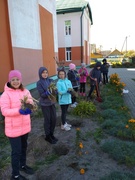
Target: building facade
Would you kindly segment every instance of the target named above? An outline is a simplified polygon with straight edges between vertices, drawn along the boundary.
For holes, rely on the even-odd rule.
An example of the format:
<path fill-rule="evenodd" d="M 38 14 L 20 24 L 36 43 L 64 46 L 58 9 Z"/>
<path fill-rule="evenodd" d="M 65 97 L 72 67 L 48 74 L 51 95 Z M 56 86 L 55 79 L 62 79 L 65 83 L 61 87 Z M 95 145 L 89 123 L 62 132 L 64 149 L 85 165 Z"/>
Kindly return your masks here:
<path fill-rule="evenodd" d="M 8 74 L 10 70 L 17 69 L 21 71 L 23 78 L 23 84 L 30 87 L 30 86 L 34 88 L 35 83 L 38 79 L 38 71 L 39 67 L 44 66 L 48 68 L 50 76 L 56 75 L 56 63 L 53 58 L 54 56 L 58 56 L 58 46 L 57 31 L 56 8 L 56 1 L 50 0 L 0 0 L 0 44 L 0 75 L 1 79 L 0 88 L 0 92 L 2 92 L 5 83 L 8 79 Z"/>
<path fill-rule="evenodd" d="M 90 39 L 91 25 L 93 24 L 92 19 L 92 15 L 89 3 L 87 1 L 83 0 L 70 1 L 68 0 L 57 0 L 56 6 L 57 18 L 58 38 L 58 51 L 59 59 L 60 61 L 64 60 L 65 61 L 65 65 L 67 65 L 71 62 L 77 64 L 75 65 L 79 65 L 83 62 L 84 62 L 89 65 L 90 61 Z"/>

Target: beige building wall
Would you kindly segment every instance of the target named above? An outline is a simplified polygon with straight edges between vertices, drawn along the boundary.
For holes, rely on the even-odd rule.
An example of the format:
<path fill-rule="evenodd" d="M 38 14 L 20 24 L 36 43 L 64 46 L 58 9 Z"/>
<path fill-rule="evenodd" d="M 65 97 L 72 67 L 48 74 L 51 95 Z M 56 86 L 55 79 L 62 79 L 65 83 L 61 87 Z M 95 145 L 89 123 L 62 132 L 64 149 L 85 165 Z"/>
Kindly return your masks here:
<path fill-rule="evenodd" d="M 3 33 L 0 33 L 1 37 L 5 36 L 5 44 L 6 49 L 4 55 L 0 57 L 2 60 L 2 65 L 6 70 L 4 76 L 4 80 L 1 85 L 0 90 L 1 91 L 8 74 L 11 69 L 17 69 L 21 71 L 23 78 L 23 85 L 29 85 L 35 83 L 38 79 L 38 70 L 40 66 L 45 66 L 49 69 L 49 73 L 51 76 L 56 74 L 56 64 L 53 58 L 56 55 L 58 55 L 57 27 L 56 14 L 56 2 L 47 0 L 48 1 L 40 0 L 21 0 L 21 4 L 19 0 L 0 0 L 0 10 L 2 22 L 1 28 Z M 0 42 L 0 49 L 2 46 L 2 42 Z M 4 23 L 3 18 L 4 18 L 6 23 Z"/>
<path fill-rule="evenodd" d="M 59 56 L 60 61 L 61 60 L 65 60 L 66 53 L 65 50 L 66 47 L 71 47 L 72 49 L 72 57 L 71 61 L 66 61 L 65 64 L 67 65 L 72 62 L 76 64 L 76 65 L 80 65 L 81 61 L 81 59 L 87 64 L 89 64 L 90 58 L 90 33 L 91 23 L 87 13 L 85 12 L 84 12 L 82 20 L 82 44 L 81 43 L 81 26 L 80 22 L 81 14 L 83 12 L 74 12 L 76 13 L 58 14 L 57 17 L 58 38 Z M 71 20 L 71 36 L 65 36 L 65 21 L 67 20 Z M 80 46 L 82 45 L 82 47 Z"/>

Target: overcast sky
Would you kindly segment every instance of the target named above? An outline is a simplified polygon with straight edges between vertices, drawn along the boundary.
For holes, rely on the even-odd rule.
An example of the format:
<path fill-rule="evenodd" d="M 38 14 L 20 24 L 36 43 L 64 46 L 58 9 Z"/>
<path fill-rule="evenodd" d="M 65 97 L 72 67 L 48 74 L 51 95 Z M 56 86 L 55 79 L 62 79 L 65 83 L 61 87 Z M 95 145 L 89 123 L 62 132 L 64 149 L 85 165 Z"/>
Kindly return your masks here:
<path fill-rule="evenodd" d="M 120 52 L 123 46 L 123 50 L 126 50 L 126 43 L 124 43 L 126 36 L 127 38 L 127 50 L 135 49 L 135 27 L 134 23 L 135 19 L 135 0 L 87 0 L 89 1 L 92 12 L 93 20 L 93 24 L 91 28 L 91 43 L 97 44 L 97 47 L 102 46 L 102 50 L 108 50 L 112 49 L 113 51 L 116 47 Z"/>

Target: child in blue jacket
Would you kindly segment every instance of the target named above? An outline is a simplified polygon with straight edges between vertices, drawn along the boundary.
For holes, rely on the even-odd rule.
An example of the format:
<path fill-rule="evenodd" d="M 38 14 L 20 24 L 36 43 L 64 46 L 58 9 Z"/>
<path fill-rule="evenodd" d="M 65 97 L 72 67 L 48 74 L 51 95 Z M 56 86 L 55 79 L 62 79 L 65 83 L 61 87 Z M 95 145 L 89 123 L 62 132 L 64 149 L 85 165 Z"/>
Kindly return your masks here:
<path fill-rule="evenodd" d="M 59 78 L 57 82 L 58 98 L 58 102 L 61 108 L 61 118 L 62 122 L 61 129 L 67 131 L 69 131 L 71 129 L 71 125 L 69 124 L 67 124 L 66 119 L 67 112 L 69 105 L 70 103 L 71 105 L 71 96 L 70 89 L 72 89 L 72 86 L 71 81 L 66 78 L 66 72 L 64 70 L 60 70 L 59 72 L 58 70 L 58 78 Z"/>

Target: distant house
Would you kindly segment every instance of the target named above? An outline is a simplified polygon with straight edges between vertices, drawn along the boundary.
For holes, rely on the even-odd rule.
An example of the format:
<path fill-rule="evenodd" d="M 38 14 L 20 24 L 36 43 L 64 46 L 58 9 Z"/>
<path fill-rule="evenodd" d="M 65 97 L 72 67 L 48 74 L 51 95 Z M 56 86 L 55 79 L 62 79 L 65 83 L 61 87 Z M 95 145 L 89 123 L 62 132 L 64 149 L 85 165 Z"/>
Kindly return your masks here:
<path fill-rule="evenodd" d="M 9 71 L 13 69 L 17 69 L 21 71 L 23 78 L 23 84 L 30 88 L 34 87 L 35 83 L 38 79 L 38 70 L 40 66 L 45 66 L 48 68 L 50 76 L 56 75 L 56 64 L 53 58 L 54 56 L 58 56 L 57 30 L 56 11 L 56 1 L 32 0 L 25 0 L 21 1 L 15 0 L 0 0 L 0 60 L 0 78 L 1 76 L 0 83 L 0 92 L 2 92 L 4 87 L 5 81 L 6 83 L 8 79 L 8 75 Z"/>
<path fill-rule="evenodd" d="M 96 62 L 98 58 L 103 58 L 103 55 L 100 53 L 91 53 L 91 61 L 95 61 Z"/>
<path fill-rule="evenodd" d="M 57 20 L 58 36 L 58 51 L 59 59 L 60 61 L 64 60 L 65 61 L 65 65 L 67 65 L 71 62 L 77 64 L 75 65 L 79 65 L 83 62 L 84 62 L 89 65 L 90 59 L 90 37 L 91 25 L 93 24 L 91 8 L 88 2 L 84 0 L 57 0 L 56 3 Z"/>
<path fill-rule="evenodd" d="M 116 49 L 110 53 L 106 56 L 108 62 L 113 63 L 113 62 L 118 63 L 123 61 L 123 59 L 124 55 L 118 50 Z"/>
<path fill-rule="evenodd" d="M 102 51 L 101 52 L 101 53 L 103 57 L 107 57 L 111 52 L 111 50 L 104 50 Z"/>
<path fill-rule="evenodd" d="M 123 53 L 122 53 L 118 50 L 116 49 L 113 51 L 109 54 L 108 53 L 108 58 L 123 58 Z"/>

